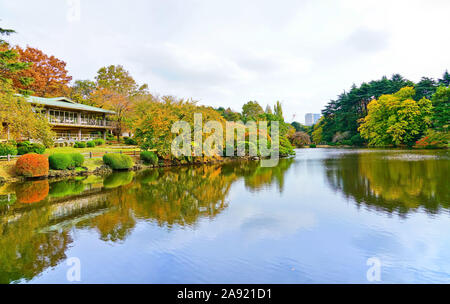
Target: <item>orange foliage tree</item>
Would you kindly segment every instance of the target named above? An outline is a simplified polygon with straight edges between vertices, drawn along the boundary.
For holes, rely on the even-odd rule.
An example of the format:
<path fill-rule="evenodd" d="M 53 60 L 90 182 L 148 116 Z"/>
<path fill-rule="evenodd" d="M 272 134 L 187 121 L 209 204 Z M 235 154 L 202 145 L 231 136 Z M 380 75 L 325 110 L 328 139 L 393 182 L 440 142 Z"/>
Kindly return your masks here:
<path fill-rule="evenodd" d="M 23 176 L 30 177 L 39 177 L 48 175 L 49 167 L 49 163 L 47 157 L 43 155 L 32 153 L 26 154 L 20 157 L 16 162 L 16 173 Z"/>
<path fill-rule="evenodd" d="M 30 63 L 31 65 L 28 69 L 22 70 L 11 75 L 13 82 L 13 87 L 19 90 L 28 90 L 32 91 L 34 95 L 42 97 L 51 97 L 68 95 L 69 90 L 68 83 L 71 81 L 72 77 L 68 75 L 65 62 L 53 56 L 48 56 L 39 49 L 28 47 L 25 50 L 18 46 L 15 49 L 19 55 L 19 61 Z M 29 78 L 33 79 L 32 83 L 26 84 L 20 79 Z"/>

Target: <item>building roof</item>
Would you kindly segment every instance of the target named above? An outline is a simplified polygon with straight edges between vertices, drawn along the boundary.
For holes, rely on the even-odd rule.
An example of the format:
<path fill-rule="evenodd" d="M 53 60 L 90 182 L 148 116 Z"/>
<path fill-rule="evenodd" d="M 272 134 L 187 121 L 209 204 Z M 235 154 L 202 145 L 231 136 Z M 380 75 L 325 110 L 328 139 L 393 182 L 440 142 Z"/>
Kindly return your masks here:
<path fill-rule="evenodd" d="M 100 108 L 77 103 L 73 101 L 66 97 L 60 97 L 46 98 L 34 96 L 26 96 L 28 97 L 22 96 L 29 102 L 33 104 L 37 104 L 46 106 L 62 108 L 69 109 L 94 112 L 109 114 L 115 114 L 115 112 Z M 17 94 L 19 97 L 23 95 Z"/>

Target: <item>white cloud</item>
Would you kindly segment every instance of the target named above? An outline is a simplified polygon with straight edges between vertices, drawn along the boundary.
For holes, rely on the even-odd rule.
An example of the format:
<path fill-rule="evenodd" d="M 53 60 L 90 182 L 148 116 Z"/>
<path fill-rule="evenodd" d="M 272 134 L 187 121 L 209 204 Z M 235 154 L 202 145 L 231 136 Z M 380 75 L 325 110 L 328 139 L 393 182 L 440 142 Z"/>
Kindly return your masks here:
<path fill-rule="evenodd" d="M 109 64 L 123 64 L 139 82 L 147 82 L 154 93 L 170 94 L 197 99 L 203 104 L 230 106 L 238 111 L 247 100 L 258 100 L 263 106 L 282 100 L 286 119 L 291 120 L 293 113 L 301 122 L 306 112 L 319 112 L 328 101 L 352 85 L 397 73 L 416 82 L 421 76 L 440 77 L 444 70 L 450 67 L 450 37 L 447 33 L 450 23 L 448 16 L 450 5 L 449 1 L 359 1 L 353 0 L 337 1 L 228 1 L 224 2 L 202 1 L 135 1 L 131 2 L 98 0 L 94 1 L 81 0 L 80 21 L 69 22 L 66 17 L 69 7 L 65 1 L 50 0 L 35 2 L 18 0 L 0 3 L 2 26 L 16 29 L 18 34 L 10 38 L 10 42 L 37 47 L 66 61 L 74 79 L 93 78 L 99 67 Z"/>

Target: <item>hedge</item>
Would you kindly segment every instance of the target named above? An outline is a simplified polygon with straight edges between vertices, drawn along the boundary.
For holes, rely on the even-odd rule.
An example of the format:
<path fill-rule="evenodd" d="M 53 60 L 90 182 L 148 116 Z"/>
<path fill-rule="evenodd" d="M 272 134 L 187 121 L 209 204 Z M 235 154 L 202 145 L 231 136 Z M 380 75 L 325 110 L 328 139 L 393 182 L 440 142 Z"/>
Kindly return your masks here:
<path fill-rule="evenodd" d="M 115 170 L 117 170 L 130 169 L 133 165 L 133 161 L 131 157 L 127 155 L 123 154 L 113 153 L 108 153 L 103 156 L 103 162 L 110 167 Z"/>
<path fill-rule="evenodd" d="M 49 164 L 51 169 L 56 170 L 64 170 L 68 168 L 72 165 L 72 159 L 71 154 L 65 153 L 55 153 L 49 157 Z"/>
<path fill-rule="evenodd" d="M 1 156 L 12 155 L 17 155 L 17 151 L 18 153 L 16 146 L 12 145 L 14 144 L 6 143 L 0 143 L 0 154 Z"/>
<path fill-rule="evenodd" d="M 96 146 L 100 146 L 105 144 L 105 140 L 100 138 L 98 138 L 92 141 L 94 142 Z"/>
<path fill-rule="evenodd" d="M 74 147 L 75 148 L 86 148 L 86 142 L 75 142 Z"/>
<path fill-rule="evenodd" d="M 145 163 L 155 165 L 159 164 L 158 163 L 158 157 L 154 152 L 150 151 L 142 151 L 140 154 L 140 159 Z"/>
<path fill-rule="evenodd" d="M 71 158 L 71 167 L 81 167 L 83 165 L 84 161 L 84 156 L 82 154 L 78 153 L 72 153 L 70 154 Z"/>
<path fill-rule="evenodd" d="M 49 164 L 51 169 L 56 170 L 64 170 L 66 169 L 79 167 L 83 165 L 84 161 L 84 157 L 82 154 L 78 153 L 55 153 L 49 157 Z"/>
<path fill-rule="evenodd" d="M 16 162 L 15 168 L 18 175 L 29 177 L 39 177 L 48 175 L 49 165 L 49 161 L 46 156 L 34 153 L 29 153 L 31 154 L 26 154 L 18 158 Z"/>
<path fill-rule="evenodd" d="M 86 143 L 87 147 L 95 147 L 96 145 L 94 141 L 89 141 Z"/>

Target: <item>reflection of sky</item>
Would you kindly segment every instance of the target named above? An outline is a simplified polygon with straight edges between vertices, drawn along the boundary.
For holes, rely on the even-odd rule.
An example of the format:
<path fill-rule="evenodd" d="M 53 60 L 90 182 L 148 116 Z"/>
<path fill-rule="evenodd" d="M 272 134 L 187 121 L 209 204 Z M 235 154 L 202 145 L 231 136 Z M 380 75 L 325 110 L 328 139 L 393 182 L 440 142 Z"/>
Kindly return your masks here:
<path fill-rule="evenodd" d="M 321 160 L 323 152 L 318 151 L 308 156 L 298 153 L 296 161 L 286 173 L 284 191 L 280 194 L 275 185 L 258 192 L 248 192 L 242 179 L 234 184 L 228 197 L 229 207 L 213 219 L 202 219 L 193 227 L 161 228 L 154 223 L 140 222 L 124 242 L 119 244 L 100 241 L 97 234 L 86 230 L 75 230 L 73 247 L 66 252 L 67 257 L 80 257 L 82 270 L 82 282 L 102 282 L 213 283 L 340 283 L 355 282 L 366 283 L 367 258 L 378 257 L 382 262 L 381 278 L 383 282 L 450 282 L 450 239 L 445 232 L 450 231 L 450 222 L 447 214 L 431 216 L 419 211 L 409 214 L 407 218 L 357 207 L 352 200 L 330 188 L 326 182 Z M 46 271 L 32 282 L 65 282 L 66 271 L 69 267 L 62 263 L 54 269 Z"/>

